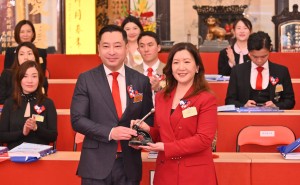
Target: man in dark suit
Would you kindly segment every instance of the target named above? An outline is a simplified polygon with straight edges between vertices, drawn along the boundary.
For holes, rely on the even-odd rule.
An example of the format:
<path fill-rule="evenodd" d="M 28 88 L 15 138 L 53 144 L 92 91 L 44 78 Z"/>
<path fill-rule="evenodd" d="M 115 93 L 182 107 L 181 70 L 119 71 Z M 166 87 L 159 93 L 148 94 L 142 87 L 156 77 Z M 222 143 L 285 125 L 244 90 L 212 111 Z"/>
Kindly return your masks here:
<path fill-rule="evenodd" d="M 139 119 L 146 115 L 153 107 L 152 99 L 151 86 L 148 78 L 134 70 L 124 65 L 127 49 L 127 36 L 125 31 L 120 27 L 113 25 L 108 25 L 101 29 L 99 36 L 98 52 L 103 64 L 95 68 L 80 75 L 75 88 L 71 106 L 71 120 L 73 129 L 85 135 L 79 164 L 77 174 L 81 176 L 83 185 L 89 184 L 106 185 L 138 185 L 141 179 L 142 173 L 141 151 L 128 146 L 128 141 L 132 136 L 136 136 L 136 131 L 130 128 L 130 121 L 133 119 Z M 112 95 L 115 80 L 112 74 L 118 72 L 117 79 L 119 88 L 122 116 L 119 115 L 118 103 L 114 103 L 115 96 Z M 146 122 L 151 125 L 153 124 L 153 117 L 149 117 Z"/>
<path fill-rule="evenodd" d="M 294 93 L 290 76 L 288 69 L 284 66 L 271 62 L 268 59 L 271 48 L 271 40 L 268 34 L 261 31 L 251 34 L 248 40 L 248 48 L 251 61 L 234 67 L 231 74 L 226 97 L 225 104 L 233 104 L 237 107 L 252 107 L 256 106 L 277 107 L 280 109 L 292 109 L 295 104 Z"/>

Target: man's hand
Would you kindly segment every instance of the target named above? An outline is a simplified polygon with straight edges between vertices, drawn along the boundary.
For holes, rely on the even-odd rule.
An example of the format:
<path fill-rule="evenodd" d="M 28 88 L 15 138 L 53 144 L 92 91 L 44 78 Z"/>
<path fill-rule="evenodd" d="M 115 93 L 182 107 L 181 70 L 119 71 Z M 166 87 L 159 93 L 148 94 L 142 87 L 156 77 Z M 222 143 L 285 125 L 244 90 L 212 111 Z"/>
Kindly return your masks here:
<path fill-rule="evenodd" d="M 245 103 L 244 107 L 255 107 L 256 106 L 256 102 L 253 100 L 248 100 L 246 104 Z"/>
<path fill-rule="evenodd" d="M 265 103 L 265 107 L 277 107 L 272 101 L 268 101 Z"/>
<path fill-rule="evenodd" d="M 149 77 L 152 90 L 157 91 L 159 90 L 160 86 L 159 87 L 160 83 L 159 78 L 156 76 L 151 76 L 153 77 Z"/>
<path fill-rule="evenodd" d="M 121 126 L 116 126 L 118 127 L 114 127 L 111 132 L 111 139 L 116 140 L 127 140 L 131 139 L 132 136 L 137 136 L 137 131 L 130 128 Z"/>

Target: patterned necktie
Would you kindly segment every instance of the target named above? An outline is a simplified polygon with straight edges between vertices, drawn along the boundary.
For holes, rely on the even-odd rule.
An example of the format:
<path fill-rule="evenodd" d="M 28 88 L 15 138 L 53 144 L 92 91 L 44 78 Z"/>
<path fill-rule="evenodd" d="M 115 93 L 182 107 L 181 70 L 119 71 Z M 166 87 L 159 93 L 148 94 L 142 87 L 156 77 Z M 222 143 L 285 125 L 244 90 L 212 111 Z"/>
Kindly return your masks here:
<path fill-rule="evenodd" d="M 262 72 L 264 68 L 262 67 L 258 67 L 256 68 L 258 72 L 258 73 L 256 81 L 256 90 L 262 90 L 262 80 L 263 76 L 262 78 Z"/>

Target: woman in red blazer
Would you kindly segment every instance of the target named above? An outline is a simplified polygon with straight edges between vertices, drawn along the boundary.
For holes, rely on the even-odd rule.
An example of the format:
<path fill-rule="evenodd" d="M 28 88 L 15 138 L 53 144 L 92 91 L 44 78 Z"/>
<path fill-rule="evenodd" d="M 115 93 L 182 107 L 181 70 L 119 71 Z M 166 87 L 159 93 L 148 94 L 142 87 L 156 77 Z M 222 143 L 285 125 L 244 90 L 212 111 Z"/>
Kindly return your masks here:
<path fill-rule="evenodd" d="M 163 185 L 167 184 L 178 185 L 215 185 L 217 182 L 211 146 L 217 127 L 217 111 L 216 98 L 210 91 L 204 76 L 204 67 L 196 49 L 191 43 L 177 43 L 170 51 L 166 67 L 163 69 L 166 76 L 166 85 L 165 89 L 155 95 L 155 104 L 154 127 L 149 127 L 144 122 L 139 126 L 144 130 L 149 131 L 155 143 L 148 143 L 148 146 L 139 146 L 149 151 L 158 151 L 154 181 L 154 185 Z M 134 120 L 132 124 L 137 123 Z"/>

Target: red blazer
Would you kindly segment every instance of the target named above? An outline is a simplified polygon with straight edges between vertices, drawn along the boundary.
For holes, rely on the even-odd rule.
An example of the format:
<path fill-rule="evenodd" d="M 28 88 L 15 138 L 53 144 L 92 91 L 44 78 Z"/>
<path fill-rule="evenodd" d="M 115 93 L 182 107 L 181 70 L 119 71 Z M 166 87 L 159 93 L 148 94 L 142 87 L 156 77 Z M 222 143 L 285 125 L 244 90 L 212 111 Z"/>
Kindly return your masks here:
<path fill-rule="evenodd" d="M 197 111 L 197 115 L 183 118 L 183 106 L 178 105 L 171 115 L 171 111 L 172 103 L 175 91 L 175 90 L 171 93 L 171 97 L 166 99 L 163 97 L 163 93 L 156 94 L 155 105 L 154 128 L 150 129 L 150 133 L 153 137 L 154 142 L 160 141 L 164 143 L 164 152 L 159 152 L 156 162 L 156 167 L 154 179 L 154 185 L 161 185 L 169 184 L 180 185 L 197 185 L 202 184 L 209 185 L 213 185 L 217 184 L 216 176 L 211 147 L 217 127 L 217 108 L 215 96 L 207 92 L 203 92 L 195 96 L 188 99 L 187 108 L 195 107 Z"/>

